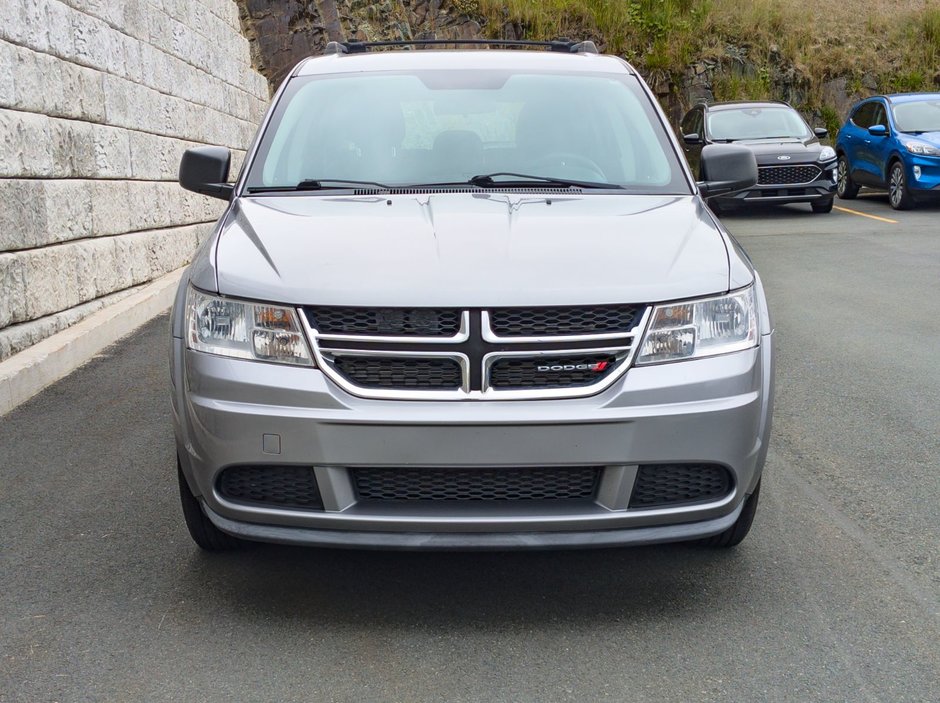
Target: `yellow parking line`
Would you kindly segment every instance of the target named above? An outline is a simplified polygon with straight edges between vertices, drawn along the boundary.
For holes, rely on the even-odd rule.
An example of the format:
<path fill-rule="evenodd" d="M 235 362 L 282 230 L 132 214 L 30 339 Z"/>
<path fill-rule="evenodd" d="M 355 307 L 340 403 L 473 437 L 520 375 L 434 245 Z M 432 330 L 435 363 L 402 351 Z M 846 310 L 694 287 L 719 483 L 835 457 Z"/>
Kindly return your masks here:
<path fill-rule="evenodd" d="M 882 222 L 893 224 L 899 224 L 898 220 L 891 219 L 869 214 L 851 209 L 837 206 L 834 206 L 834 209 L 843 212 L 860 216 Z"/>

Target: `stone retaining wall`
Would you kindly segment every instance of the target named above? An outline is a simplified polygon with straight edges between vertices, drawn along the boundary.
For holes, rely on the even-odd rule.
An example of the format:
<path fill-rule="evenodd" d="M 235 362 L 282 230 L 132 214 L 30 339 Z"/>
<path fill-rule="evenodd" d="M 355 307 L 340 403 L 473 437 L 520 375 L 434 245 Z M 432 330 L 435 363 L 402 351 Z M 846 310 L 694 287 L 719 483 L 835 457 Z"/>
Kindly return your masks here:
<path fill-rule="evenodd" d="M 265 80 L 251 68 L 248 41 L 243 37 L 234 0 L 5 0 L 0 36 L 0 360 L 60 330 L 187 262 L 224 207 L 220 201 L 188 193 L 175 184 L 180 155 L 189 145 L 216 144 L 233 147 L 236 170 L 269 98 Z"/>

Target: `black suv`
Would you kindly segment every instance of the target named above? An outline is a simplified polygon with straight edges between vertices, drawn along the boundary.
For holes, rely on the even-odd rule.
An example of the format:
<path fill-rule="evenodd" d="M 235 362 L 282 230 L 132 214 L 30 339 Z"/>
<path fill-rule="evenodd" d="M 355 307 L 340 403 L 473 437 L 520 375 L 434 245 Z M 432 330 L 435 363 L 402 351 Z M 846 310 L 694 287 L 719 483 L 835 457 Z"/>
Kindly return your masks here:
<path fill-rule="evenodd" d="M 778 204 L 809 202 L 815 213 L 828 213 L 832 210 L 836 184 L 836 154 L 832 147 L 822 145 L 819 140 L 828 136 L 828 130 L 820 128 L 812 129 L 795 109 L 783 102 L 726 102 L 695 105 L 680 122 L 684 150 L 695 175 L 704 178 L 700 155 L 704 145 L 732 142 L 746 146 L 755 152 L 759 168 L 758 184 L 753 188 L 725 197 L 713 199 L 710 204 L 717 211 L 730 205 L 756 202 Z"/>

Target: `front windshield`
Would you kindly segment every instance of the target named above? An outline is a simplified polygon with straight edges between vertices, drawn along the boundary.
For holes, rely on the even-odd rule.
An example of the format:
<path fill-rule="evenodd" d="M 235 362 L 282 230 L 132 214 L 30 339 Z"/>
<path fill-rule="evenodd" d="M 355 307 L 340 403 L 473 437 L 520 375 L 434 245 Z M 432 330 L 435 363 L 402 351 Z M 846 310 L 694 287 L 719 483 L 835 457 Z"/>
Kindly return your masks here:
<path fill-rule="evenodd" d="M 940 96 L 936 96 L 931 99 L 900 103 L 893 106 L 895 122 L 898 129 L 903 132 L 940 132 Z"/>
<path fill-rule="evenodd" d="M 711 139 L 721 141 L 726 140 L 730 141 L 756 139 L 785 138 L 794 138 L 803 139 L 812 135 L 808 126 L 796 111 L 789 107 L 782 106 L 778 107 L 743 107 L 739 109 L 723 109 L 709 112 L 707 127 Z"/>
<path fill-rule="evenodd" d="M 249 191 L 293 187 L 305 181 L 367 181 L 394 186 L 464 182 L 475 176 L 505 172 L 588 182 L 640 192 L 686 194 L 691 192 L 663 126 L 636 78 L 628 75 L 521 73 L 491 70 L 429 70 L 425 71 L 327 75 L 296 78 L 288 86 L 273 115 L 246 180 Z"/>

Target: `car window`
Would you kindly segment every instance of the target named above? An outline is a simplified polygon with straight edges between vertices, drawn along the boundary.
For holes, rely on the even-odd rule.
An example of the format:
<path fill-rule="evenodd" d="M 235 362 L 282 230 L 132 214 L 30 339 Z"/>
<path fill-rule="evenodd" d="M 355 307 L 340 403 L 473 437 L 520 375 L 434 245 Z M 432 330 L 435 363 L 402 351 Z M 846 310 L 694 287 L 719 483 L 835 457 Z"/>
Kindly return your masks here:
<path fill-rule="evenodd" d="M 917 133 L 924 132 L 940 132 L 940 97 L 935 97 L 931 99 L 908 102 L 893 105 L 894 120 L 898 129 L 903 132 Z"/>
<path fill-rule="evenodd" d="M 432 70 L 428 71 L 312 76 L 293 79 L 276 108 L 247 177 L 247 187 L 293 186 L 304 180 L 348 179 L 374 181 L 394 185 L 467 181 L 471 176 L 502 171 L 606 183 L 650 192 L 683 193 L 691 192 L 666 132 L 635 76 L 614 74 L 556 74 L 479 71 Z"/>
<path fill-rule="evenodd" d="M 887 121 L 885 107 L 880 103 L 875 103 L 875 108 L 872 120 L 872 125 L 879 125 L 887 127 Z"/>
<path fill-rule="evenodd" d="M 708 116 L 708 130 L 711 138 L 720 141 L 724 140 L 729 141 L 752 139 L 783 138 L 804 138 L 811 135 L 809 128 L 800 115 L 794 109 L 784 106 L 764 107 L 744 106 L 738 109 L 723 109 L 710 112 Z"/>
<path fill-rule="evenodd" d="M 874 117 L 875 108 L 877 104 L 873 102 L 867 102 L 858 107 L 851 117 L 851 122 L 862 129 L 866 129 L 875 124 Z"/>

